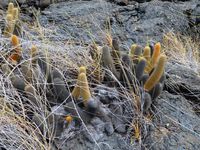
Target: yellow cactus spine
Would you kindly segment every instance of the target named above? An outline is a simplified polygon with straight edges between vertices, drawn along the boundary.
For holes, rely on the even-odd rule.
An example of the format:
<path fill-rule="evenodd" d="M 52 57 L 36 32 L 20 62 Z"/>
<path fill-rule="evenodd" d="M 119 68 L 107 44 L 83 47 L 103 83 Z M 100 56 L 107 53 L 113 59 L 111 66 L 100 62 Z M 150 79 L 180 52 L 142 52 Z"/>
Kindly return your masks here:
<path fill-rule="evenodd" d="M 81 66 L 79 69 L 79 75 L 81 73 L 85 73 L 86 75 L 86 67 L 85 66 Z"/>
<path fill-rule="evenodd" d="M 7 14 L 12 14 L 13 13 L 14 5 L 13 3 L 9 3 L 8 5 Z"/>
<path fill-rule="evenodd" d="M 144 49 L 143 55 L 146 60 L 149 61 L 151 56 L 151 50 L 149 46 L 146 46 Z"/>
<path fill-rule="evenodd" d="M 80 73 L 78 77 L 78 80 L 80 84 L 80 95 L 83 99 L 84 105 L 87 106 L 87 103 L 88 101 L 91 97 L 91 93 L 90 92 L 88 83 L 87 78 L 85 73 Z"/>
<path fill-rule="evenodd" d="M 14 48 L 14 52 L 9 56 L 9 60 L 11 60 L 11 62 L 15 64 L 19 62 L 21 58 L 21 47 L 19 45 L 19 40 L 17 36 L 16 35 L 12 35 L 11 40 L 11 44 L 12 44 Z"/>
<path fill-rule="evenodd" d="M 161 45 L 159 42 L 155 44 L 153 53 L 152 58 L 152 66 L 154 67 L 157 62 L 160 55 Z"/>
<path fill-rule="evenodd" d="M 21 50 L 22 50 L 20 46 L 19 38 L 15 35 L 12 35 L 11 38 L 11 42 L 13 46 L 16 53 L 21 54 Z"/>
<path fill-rule="evenodd" d="M 19 9 L 17 8 L 13 8 L 12 15 L 14 20 L 18 20 L 19 18 Z"/>
<path fill-rule="evenodd" d="M 31 56 L 34 56 L 37 52 L 37 47 L 34 45 L 32 45 L 31 50 Z"/>
<path fill-rule="evenodd" d="M 17 8 L 15 8 L 13 3 L 9 3 L 7 11 L 6 21 L 6 25 L 4 30 L 4 34 L 6 37 L 10 37 L 13 33 L 18 35 L 19 34 L 21 33 L 21 25 L 19 21 L 19 8 L 15 7 Z"/>
<path fill-rule="evenodd" d="M 154 72 L 153 70 L 153 72 L 150 76 L 149 78 L 144 85 L 144 89 L 147 91 L 149 91 L 154 87 L 156 83 L 158 83 L 164 71 L 164 67 L 166 62 L 166 57 L 165 55 L 161 55 L 158 61 L 157 67 L 156 65 Z"/>
<path fill-rule="evenodd" d="M 143 55 L 144 57 L 147 61 L 146 67 L 145 68 L 145 72 L 148 73 L 152 70 L 151 57 L 151 48 L 148 46 L 147 45 L 144 49 Z"/>
<path fill-rule="evenodd" d="M 19 40 L 17 36 L 16 35 L 12 35 L 11 40 L 12 45 L 15 47 L 17 47 L 19 44 Z"/>
<path fill-rule="evenodd" d="M 13 18 L 12 14 L 7 14 L 6 19 L 6 25 L 4 30 L 4 34 L 7 38 L 8 37 L 13 33 L 14 29 L 14 25 Z"/>
<path fill-rule="evenodd" d="M 131 47 L 130 52 L 129 50 L 129 54 L 132 58 L 134 56 L 135 50 L 137 46 L 136 44 L 132 44 Z"/>
<path fill-rule="evenodd" d="M 31 61 L 33 66 L 37 64 L 37 59 L 35 57 L 37 56 L 38 52 L 37 47 L 34 45 L 32 45 L 31 50 Z"/>
<path fill-rule="evenodd" d="M 80 96 L 80 84 L 79 80 L 78 80 L 76 85 L 73 90 L 72 93 L 73 98 L 78 99 Z M 86 67 L 85 66 L 81 66 L 79 69 L 79 74 L 84 73 L 86 74 Z"/>

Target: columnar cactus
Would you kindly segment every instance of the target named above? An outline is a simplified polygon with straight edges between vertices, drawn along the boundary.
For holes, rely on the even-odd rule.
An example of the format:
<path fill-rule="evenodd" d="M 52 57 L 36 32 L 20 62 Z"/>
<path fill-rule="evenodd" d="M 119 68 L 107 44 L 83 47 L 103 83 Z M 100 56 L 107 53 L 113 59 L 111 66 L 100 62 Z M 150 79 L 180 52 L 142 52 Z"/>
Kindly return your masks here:
<path fill-rule="evenodd" d="M 119 39 L 116 37 L 115 36 L 112 40 L 112 57 L 114 61 L 114 64 L 117 70 L 120 70 L 121 56 L 121 54 L 119 46 Z"/>
<path fill-rule="evenodd" d="M 13 33 L 17 35 L 19 35 L 19 34 L 21 31 L 21 26 L 19 20 L 19 9 L 14 7 L 14 4 L 13 3 L 9 3 L 8 6 L 6 20 L 6 25 L 4 30 L 4 34 L 6 37 L 10 37 Z"/>
<path fill-rule="evenodd" d="M 87 106 L 87 103 L 90 98 L 91 98 L 91 95 L 88 83 L 87 78 L 85 73 L 80 73 L 78 77 L 78 79 L 80 86 L 80 95 L 83 99 L 84 105 Z"/>
<path fill-rule="evenodd" d="M 154 67 L 156 64 L 159 58 L 160 54 L 161 46 L 159 42 L 155 44 L 153 53 L 152 58 L 152 66 Z"/>
<path fill-rule="evenodd" d="M 152 73 L 149 78 L 144 85 L 144 89 L 147 91 L 149 91 L 158 83 L 164 72 L 164 69 L 166 61 L 166 56 L 162 55 L 161 55 L 158 61 L 158 63 L 153 72 Z"/>
<path fill-rule="evenodd" d="M 129 54 L 132 58 L 134 56 L 135 52 L 135 50 L 137 46 L 138 45 L 134 44 L 132 46 L 131 44 L 131 49 L 129 50 Z"/>
<path fill-rule="evenodd" d="M 111 70 L 112 73 L 118 78 L 119 78 L 119 75 L 115 67 L 113 59 L 111 55 L 109 47 L 105 46 L 102 48 L 102 58 L 101 59 L 103 66 L 104 67 Z"/>
<path fill-rule="evenodd" d="M 14 64 L 20 63 L 18 62 L 21 60 L 22 50 L 20 46 L 19 40 L 17 36 L 16 35 L 12 35 L 11 40 L 11 44 L 12 44 L 14 49 L 11 53 L 11 54 L 8 59 Z"/>
<path fill-rule="evenodd" d="M 122 59 L 121 60 L 121 55 L 117 55 L 121 53 L 117 53 L 115 52 L 119 52 L 119 41 L 117 39 L 113 39 L 112 43 L 112 47 L 115 53 L 111 56 L 110 52 L 109 47 L 105 46 L 102 49 L 102 59 L 101 57 L 103 67 L 108 68 L 119 80 L 124 87 L 128 88 L 134 92 L 136 92 L 136 85 L 141 86 L 140 91 L 141 92 L 145 92 L 144 97 L 143 95 L 144 101 L 143 109 L 145 113 L 149 108 L 152 102 L 152 100 L 156 99 L 160 94 L 163 88 L 163 83 L 165 76 L 164 72 L 164 68 L 166 60 L 166 56 L 162 55 L 160 55 L 161 53 L 161 47 L 160 43 L 156 43 L 154 46 L 153 51 L 150 46 L 145 46 L 144 50 L 142 50 L 142 47 L 138 45 L 134 44 L 132 45 L 128 55 L 122 55 Z M 115 64 L 116 63 L 113 59 L 112 56 L 119 59 L 115 59 L 118 61 L 120 60 L 120 71 L 117 70 Z M 113 79 L 110 79 L 106 80 L 106 77 L 104 81 L 108 81 L 108 82 Z"/>
<path fill-rule="evenodd" d="M 30 53 L 31 53 L 31 58 L 32 66 L 36 66 L 37 64 L 38 59 L 36 58 L 38 54 L 38 50 L 36 46 L 34 45 L 32 45 Z"/>
<path fill-rule="evenodd" d="M 146 60 L 148 63 L 150 61 L 151 55 L 151 50 L 149 46 L 146 46 L 144 49 L 143 56 Z"/>
<path fill-rule="evenodd" d="M 53 81 L 54 90 L 57 97 L 57 102 L 60 103 L 67 102 L 71 101 L 70 95 L 67 88 L 65 87 L 65 83 L 62 79 L 58 78 L 54 78 Z"/>
<path fill-rule="evenodd" d="M 71 94 L 72 95 L 74 99 L 78 99 L 80 96 L 80 85 L 81 87 L 80 82 L 77 78 L 77 82 Z M 85 66 L 81 66 L 79 69 L 79 74 L 84 73 L 86 74 L 86 67 Z"/>
<path fill-rule="evenodd" d="M 10 80 L 11 80 L 12 84 L 16 89 L 20 91 L 24 91 L 26 84 L 24 80 L 18 76 L 12 76 Z"/>
<path fill-rule="evenodd" d="M 27 62 L 25 62 L 21 64 L 21 68 L 20 69 L 23 76 L 27 81 L 31 83 L 33 80 L 33 69 L 32 69 L 30 64 Z"/>
<path fill-rule="evenodd" d="M 136 66 L 136 71 L 135 69 L 136 77 L 139 81 L 140 81 L 143 75 L 146 64 L 146 59 L 142 58 L 141 58 Z"/>

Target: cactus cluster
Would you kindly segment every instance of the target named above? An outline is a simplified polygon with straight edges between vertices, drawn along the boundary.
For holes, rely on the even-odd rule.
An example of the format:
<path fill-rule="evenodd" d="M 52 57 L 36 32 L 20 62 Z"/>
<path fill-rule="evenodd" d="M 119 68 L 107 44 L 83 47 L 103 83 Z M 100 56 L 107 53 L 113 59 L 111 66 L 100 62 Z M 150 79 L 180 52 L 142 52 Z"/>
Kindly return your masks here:
<path fill-rule="evenodd" d="M 67 113 L 63 118 L 69 125 L 74 120 L 80 124 L 82 122 L 89 122 L 92 117 L 97 115 L 110 124 L 108 130 L 113 131 L 113 128 L 110 117 L 106 114 L 100 102 L 91 94 L 91 90 L 89 86 L 87 74 L 90 70 L 83 66 L 79 68 L 76 85 L 72 87 L 68 87 L 63 75 L 61 71 L 52 67 L 45 55 L 38 52 L 38 48 L 34 45 L 30 48 L 30 61 L 20 62 L 22 58 L 22 49 L 20 45 L 19 38 L 15 35 L 11 35 L 11 43 L 13 50 L 7 57 L 5 60 L 12 60 L 12 65 L 7 63 L 11 61 L 6 61 L 1 65 L 1 69 L 5 76 L 9 77 L 12 84 L 16 89 L 26 97 L 33 106 L 39 109 L 43 109 L 50 113 L 47 109 L 51 109 L 52 106 L 59 104 L 64 104 L 64 108 Z M 137 99 L 139 96 L 141 99 L 137 104 L 138 110 L 142 110 L 144 114 L 148 113 L 152 103 L 152 100 L 156 99 L 160 94 L 163 88 L 163 82 L 165 77 L 164 70 L 166 60 L 166 56 L 161 54 L 158 42 L 153 50 L 147 45 L 143 50 L 142 47 L 135 44 L 131 46 L 130 50 L 128 54 L 123 54 L 120 50 L 119 41 L 117 38 L 112 40 L 112 44 L 111 47 L 107 46 L 102 47 L 101 56 L 99 52 L 95 58 L 101 59 L 101 68 L 105 68 L 105 72 L 102 82 L 113 86 L 118 86 L 118 83 L 114 84 L 109 83 L 119 82 L 126 88 L 136 94 Z M 51 97 L 47 100 L 50 104 L 49 108 L 44 107 L 41 96 L 41 91 L 47 95 L 51 92 Z M 41 124 L 41 121 L 39 121 L 37 115 L 41 116 L 43 114 L 33 113 L 32 121 L 37 124 Z M 45 84 L 48 83 L 45 88 L 43 87 L 37 88 L 39 83 Z M 36 82 L 40 76 L 40 72 L 43 76 L 43 80 Z M 140 93 L 139 94 L 135 92 L 138 85 Z M 97 71 L 98 76 L 102 76 L 101 72 Z M 119 122 L 115 120 L 116 124 Z M 98 62 L 95 59 L 94 62 Z"/>
<path fill-rule="evenodd" d="M 14 4 L 13 3 L 9 3 L 8 5 L 7 12 L 5 20 L 6 20 L 6 26 L 5 24 L 4 34 L 6 37 L 10 37 L 13 34 L 20 35 L 21 30 L 21 26 L 19 20 L 19 9 L 18 7 L 14 7 Z"/>
<path fill-rule="evenodd" d="M 161 47 L 160 43 L 156 43 L 153 48 L 147 45 L 143 49 L 140 45 L 134 44 L 131 47 L 128 53 L 121 51 L 119 39 L 115 37 L 110 42 L 109 46 L 104 46 L 100 49 L 96 44 L 92 49 L 91 54 L 93 61 L 92 70 L 88 69 L 84 66 L 80 66 L 77 76 L 76 82 L 74 86 L 69 86 L 62 71 L 54 68 L 49 58 L 47 53 L 40 52 L 36 45 L 31 45 L 29 56 L 30 60 L 24 59 L 22 48 L 18 36 L 19 34 L 13 35 L 19 26 L 19 9 L 14 7 L 13 3 L 9 3 L 7 12 L 6 21 L 7 22 L 4 33 L 5 36 L 11 38 L 12 51 L 6 55 L 1 64 L 1 70 L 6 78 L 8 77 L 13 86 L 24 100 L 33 106 L 37 110 L 41 110 L 41 112 L 32 112 L 30 119 L 36 124 L 41 127 L 41 131 L 47 130 L 44 124 L 45 121 L 52 124 L 52 122 L 57 121 L 58 123 L 58 128 L 62 128 L 63 124 L 59 120 L 64 119 L 68 125 L 74 120 L 79 123 L 84 122 L 89 122 L 93 116 L 97 116 L 109 124 L 112 124 L 106 127 L 110 135 L 114 130 L 112 126 L 117 127 L 119 121 L 112 118 L 105 112 L 103 102 L 102 102 L 93 96 L 88 81 L 93 81 L 99 84 L 104 83 L 110 86 L 115 86 L 118 90 L 125 89 L 131 93 L 136 103 L 137 110 L 142 110 L 142 114 L 148 114 L 152 103 L 160 94 L 163 88 L 165 76 L 164 69 L 166 61 L 166 56 L 161 53 Z M 51 114 L 52 107 L 59 104 L 59 105 L 63 105 L 66 112 L 67 112 L 66 116 L 63 116 L 57 120 L 44 118 Z M 135 130 L 139 131 L 138 123 L 136 123 Z M 95 80 L 89 79 L 88 72 Z M 44 96 L 48 100 L 47 103 L 43 101 Z M 123 108 L 121 106 L 118 112 L 123 112 Z M 110 122 L 114 119 L 115 125 Z M 135 137 L 139 137 L 139 133 Z M 123 113 L 119 113 L 120 116 Z"/>
<path fill-rule="evenodd" d="M 142 92 L 141 100 L 140 105 L 141 103 L 141 108 L 145 114 L 149 109 L 151 105 L 152 101 L 152 100 L 156 99 L 160 94 L 163 88 L 163 78 L 165 78 L 164 68 L 165 66 L 166 60 L 166 56 L 162 54 L 161 53 L 161 47 L 160 43 L 156 43 L 152 49 L 149 45 L 148 47 L 148 45 L 144 47 L 144 49 L 140 46 L 136 44 L 133 44 L 130 49 L 128 54 L 120 54 L 119 42 L 118 42 L 117 38 L 113 38 L 112 42 L 112 48 L 105 46 L 102 49 L 102 55 L 101 59 L 102 65 L 105 69 L 109 69 L 115 76 L 121 83 L 121 84 L 135 92 L 136 85 L 139 86 Z M 108 78 L 106 74 L 104 79 Z"/>
<path fill-rule="evenodd" d="M 88 72 L 95 77 L 95 83 L 105 83 L 111 86 L 117 86 L 117 90 L 122 85 L 137 96 L 134 97 L 139 97 L 142 99 L 137 103 L 137 107 L 145 114 L 148 112 L 153 100 L 155 100 L 160 94 L 163 88 L 163 82 L 165 78 L 164 69 L 166 61 L 166 56 L 161 54 L 161 47 L 160 43 L 156 43 L 153 48 L 147 45 L 144 49 L 140 46 L 136 44 L 132 45 L 128 53 L 126 54 L 121 51 L 119 40 L 118 38 L 113 38 L 109 46 L 103 46 L 101 50 L 95 45 L 91 54 L 94 62 L 92 68 L 96 68 L 93 70 L 89 70 L 84 66 L 80 67 L 78 72 L 75 86 L 70 87 L 65 80 L 62 71 L 54 68 L 46 53 L 40 53 L 36 45 L 31 46 L 29 56 L 31 61 L 27 60 L 21 61 L 23 59 L 22 54 L 23 53 L 18 36 L 13 34 L 18 27 L 19 9 L 14 7 L 13 3 L 9 3 L 7 13 L 6 20 L 7 24 L 4 32 L 6 37 L 11 37 L 12 51 L 6 55 L 5 61 L 1 65 L 1 70 L 5 76 L 8 76 L 13 86 L 21 95 L 26 97 L 32 105 L 41 110 L 42 109 L 46 110 L 47 106 L 43 107 L 42 103 L 43 103 L 41 96 L 42 94 L 46 96 L 50 105 L 49 104 L 47 113 L 53 106 L 63 104 L 65 108 L 66 112 L 69 112 L 62 118 L 69 124 L 77 118 L 78 122 L 82 121 L 87 122 L 95 115 L 102 117 L 101 119 L 111 124 L 110 118 L 105 112 L 101 102 L 96 99 L 92 94 L 89 85 L 88 80 L 91 81 L 87 75 Z M 42 115 L 35 111 L 31 120 L 37 124 L 41 124 L 40 118 Z M 106 127 L 112 132 L 115 129 Z M 136 93 L 137 89 L 140 93 Z M 121 107 L 121 112 L 123 111 Z"/>
<path fill-rule="evenodd" d="M 8 59 L 12 64 L 16 64 L 19 63 L 20 59 L 21 61 L 22 51 L 22 47 L 21 49 L 19 39 L 16 35 L 12 35 L 11 38 L 11 43 L 13 47 L 13 51 L 12 49 L 10 56 L 9 55 Z"/>

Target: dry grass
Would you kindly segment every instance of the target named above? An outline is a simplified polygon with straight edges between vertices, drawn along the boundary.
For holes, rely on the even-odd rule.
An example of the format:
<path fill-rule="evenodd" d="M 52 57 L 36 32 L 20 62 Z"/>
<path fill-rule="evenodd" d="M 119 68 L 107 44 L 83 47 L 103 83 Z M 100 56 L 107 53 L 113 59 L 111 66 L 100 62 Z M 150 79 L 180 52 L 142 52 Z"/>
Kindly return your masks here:
<path fill-rule="evenodd" d="M 31 122 L 26 114 L 30 109 L 32 112 L 45 113 L 42 111 L 40 112 L 37 107 L 23 102 L 23 99 L 30 101 L 13 88 L 8 77 L 0 76 L 0 94 L 4 103 L 0 103 L 0 145 L 8 149 L 46 149 L 51 149 L 52 147 L 51 143 L 54 139 L 54 135 L 52 129 L 49 129 L 47 123 L 45 123 L 50 136 L 48 138 L 49 142 L 47 142 L 47 136 L 38 130 L 39 126 L 37 126 Z M 74 86 L 77 76 L 78 70 L 80 66 L 87 66 L 87 75 L 90 82 L 89 84 L 93 86 L 98 85 L 92 81 L 94 81 L 94 70 L 93 61 L 89 53 L 90 49 L 90 46 L 71 41 L 59 42 L 50 41 L 45 35 L 45 33 L 52 33 L 55 31 L 48 29 L 42 29 L 37 18 L 33 26 L 31 26 L 33 33 L 38 33 L 33 35 L 30 31 L 25 31 L 25 35 L 21 38 L 21 45 L 23 49 L 23 56 L 25 59 L 20 63 L 23 63 L 30 60 L 29 52 L 32 44 L 37 45 L 39 52 L 45 53 L 45 54 L 49 59 L 49 63 L 52 68 L 55 68 L 64 73 L 66 83 L 70 83 L 69 88 Z M 199 45 L 189 37 L 179 35 L 172 33 L 167 33 L 163 41 L 164 52 L 168 55 L 169 60 L 177 61 L 186 65 L 189 67 L 194 67 L 194 70 L 200 72 L 200 64 L 199 53 L 200 45 Z M 143 115 L 140 111 L 141 108 L 137 108 L 136 96 L 139 92 L 135 94 L 124 88 L 118 80 L 114 76 L 110 70 L 110 75 L 119 85 L 119 95 L 124 100 L 120 100 L 119 106 L 125 103 L 129 105 L 135 105 L 138 110 L 136 113 L 134 109 L 129 110 L 129 112 L 135 120 L 128 123 L 131 129 L 131 133 L 135 139 L 141 140 L 141 126 L 145 126 L 147 121 L 145 119 Z M 8 39 L 0 37 L 1 44 L 0 46 L 0 50 L 7 52 L 12 50 Z M 43 90 L 39 95 L 38 101 L 42 101 L 41 106 L 42 108 L 48 106 L 48 100 L 45 96 L 47 91 Z M 111 36 L 104 37 L 108 40 L 108 43 L 111 43 Z M 45 81 L 42 83 L 33 83 L 33 85 L 42 84 L 46 84 Z M 128 134 L 127 137 L 130 141 L 132 137 Z M 138 83 L 134 89 L 139 89 Z M 138 121 L 143 123 L 142 125 L 138 123 Z M 43 119 L 46 119 L 50 116 L 47 116 Z M 100 65 L 99 61 L 96 65 Z M 136 83 L 135 78 L 133 82 Z M 11 106 L 10 109 L 7 105 Z M 93 92 L 92 87 L 91 90 Z"/>
<path fill-rule="evenodd" d="M 186 67 L 190 68 L 196 72 L 196 73 L 200 74 L 200 48 L 199 39 L 193 39 L 191 36 L 183 35 L 176 33 L 170 32 L 166 34 L 165 34 L 163 38 L 163 49 L 166 54 L 168 57 L 169 61 L 172 61 L 177 62 L 184 65 Z"/>

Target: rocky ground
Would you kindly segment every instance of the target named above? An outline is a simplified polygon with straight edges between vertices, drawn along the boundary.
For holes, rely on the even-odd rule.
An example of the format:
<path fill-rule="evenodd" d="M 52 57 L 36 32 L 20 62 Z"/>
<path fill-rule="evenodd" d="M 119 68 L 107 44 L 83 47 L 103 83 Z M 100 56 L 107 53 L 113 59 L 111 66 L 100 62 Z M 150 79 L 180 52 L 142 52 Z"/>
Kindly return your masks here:
<path fill-rule="evenodd" d="M 120 47 L 126 52 L 132 43 L 137 43 L 143 46 L 149 41 L 162 41 L 164 34 L 168 32 L 181 33 L 194 37 L 198 37 L 200 32 L 200 0 L 177 0 L 176 2 L 166 1 L 148 1 L 144 0 L 132 1 L 121 0 L 107 1 L 98 1 L 94 0 L 90 1 L 73 1 L 57 0 L 58 3 L 53 4 L 49 1 L 40 1 L 18 0 L 23 12 L 22 17 L 23 21 L 31 22 L 36 20 L 33 14 L 32 7 L 41 8 L 41 12 L 36 15 L 41 27 L 43 30 L 43 34 L 48 40 L 58 42 L 72 41 L 81 47 L 90 44 L 93 40 L 102 46 L 105 42 L 105 37 L 108 32 L 120 39 L 121 43 Z M 127 130 L 129 126 L 126 121 L 117 121 L 118 127 L 114 125 L 114 129 L 110 128 L 108 124 L 96 116 L 92 119 L 90 124 L 81 126 L 82 130 L 76 133 L 76 127 L 72 124 L 70 128 L 64 130 L 62 134 L 55 144 L 59 149 L 68 150 L 74 149 L 79 150 L 95 150 L 99 149 L 108 150 L 112 149 L 119 150 L 141 149 L 162 150 L 172 150 L 179 149 L 198 150 L 200 146 L 200 79 L 199 75 L 200 71 L 199 65 L 196 70 L 179 63 L 172 60 L 167 63 L 166 70 L 167 75 L 163 92 L 158 99 L 154 102 L 152 107 L 154 114 L 151 121 L 145 120 L 146 128 L 145 130 L 147 133 L 140 142 L 132 142 Z M 108 90 L 101 87 L 96 93 L 100 99 L 115 101 L 119 106 L 118 95 L 111 94 Z M 7 3 L 7 0 L 0 1 L 0 8 L 4 9 Z M 29 31 L 34 34 L 39 34 L 30 29 L 25 24 L 24 29 Z M 3 10 L 0 11 L 1 16 L 0 20 L 3 20 Z M 59 107 L 58 113 L 63 111 L 62 107 Z M 123 113 L 119 114 L 119 116 L 123 116 Z M 37 42 L 41 39 L 35 39 Z M 23 36 L 27 36 L 25 32 Z"/>

